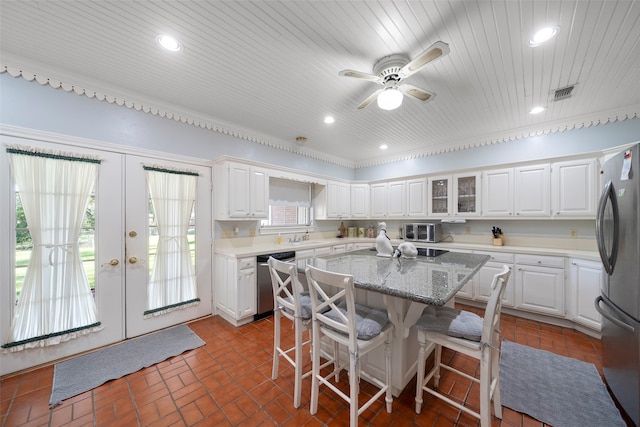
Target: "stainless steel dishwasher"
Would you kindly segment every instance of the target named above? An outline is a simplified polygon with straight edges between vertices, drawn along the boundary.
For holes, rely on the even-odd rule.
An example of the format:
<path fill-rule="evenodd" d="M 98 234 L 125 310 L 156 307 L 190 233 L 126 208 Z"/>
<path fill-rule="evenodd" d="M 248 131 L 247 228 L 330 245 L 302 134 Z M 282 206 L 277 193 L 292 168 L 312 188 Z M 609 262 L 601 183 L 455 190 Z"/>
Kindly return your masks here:
<path fill-rule="evenodd" d="M 269 256 L 282 261 L 289 262 L 295 260 L 295 251 L 288 251 L 276 253 L 257 255 L 257 273 L 256 277 L 257 283 L 257 313 L 254 317 L 254 321 L 269 316 L 273 313 L 274 306 L 273 290 L 267 262 L 268 262 Z"/>

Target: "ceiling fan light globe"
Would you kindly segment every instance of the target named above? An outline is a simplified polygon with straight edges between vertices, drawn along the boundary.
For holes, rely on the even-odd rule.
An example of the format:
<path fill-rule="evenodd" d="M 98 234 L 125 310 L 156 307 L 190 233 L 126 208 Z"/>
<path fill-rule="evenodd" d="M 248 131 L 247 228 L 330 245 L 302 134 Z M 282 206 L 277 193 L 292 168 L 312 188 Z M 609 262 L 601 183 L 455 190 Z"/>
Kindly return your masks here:
<path fill-rule="evenodd" d="M 385 110 L 392 110 L 398 108 L 402 104 L 403 98 L 403 94 L 399 90 L 392 88 L 388 88 L 379 94 L 377 98 L 377 103 L 379 108 Z"/>

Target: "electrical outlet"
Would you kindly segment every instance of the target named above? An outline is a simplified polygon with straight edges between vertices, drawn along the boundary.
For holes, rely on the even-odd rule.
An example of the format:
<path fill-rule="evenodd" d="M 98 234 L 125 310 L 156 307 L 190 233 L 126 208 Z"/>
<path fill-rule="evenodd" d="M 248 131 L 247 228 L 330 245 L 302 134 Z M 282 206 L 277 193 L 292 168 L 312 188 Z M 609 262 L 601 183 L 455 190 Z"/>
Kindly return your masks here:
<path fill-rule="evenodd" d="M 570 237 L 575 238 L 577 238 L 578 234 L 578 233 L 577 229 L 570 229 L 569 233 Z"/>
<path fill-rule="evenodd" d="M 232 231 L 230 230 L 223 230 L 222 234 L 223 236 L 223 238 L 231 238 L 232 236 Z"/>
<path fill-rule="evenodd" d="M 249 237 L 255 237 L 256 235 L 256 230 L 254 229 L 250 229 L 249 232 Z"/>
<path fill-rule="evenodd" d="M 471 234 L 471 227 L 469 226 L 468 225 L 465 229 L 465 233 L 467 234 Z"/>

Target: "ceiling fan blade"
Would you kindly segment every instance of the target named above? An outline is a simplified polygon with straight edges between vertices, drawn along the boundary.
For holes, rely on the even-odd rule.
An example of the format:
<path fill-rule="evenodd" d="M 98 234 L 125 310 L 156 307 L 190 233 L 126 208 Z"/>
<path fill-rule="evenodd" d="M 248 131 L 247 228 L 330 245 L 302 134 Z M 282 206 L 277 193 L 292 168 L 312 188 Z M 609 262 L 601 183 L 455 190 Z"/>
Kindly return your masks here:
<path fill-rule="evenodd" d="M 432 100 L 435 96 L 435 94 L 419 88 L 412 85 L 406 84 L 402 84 L 397 87 L 404 95 L 410 96 L 424 102 Z"/>
<path fill-rule="evenodd" d="M 432 45 L 400 69 L 399 74 L 403 79 L 413 74 L 427 64 L 448 54 L 450 51 L 448 44 L 438 41 Z"/>
<path fill-rule="evenodd" d="M 357 78 L 362 79 L 380 84 L 383 83 L 381 78 L 372 74 L 346 69 L 339 72 L 339 75 L 342 76 Z"/>
<path fill-rule="evenodd" d="M 382 92 L 385 89 L 379 89 L 374 92 L 367 98 L 361 103 L 357 106 L 357 109 L 360 110 L 365 108 L 373 102 L 377 98 L 378 94 Z"/>

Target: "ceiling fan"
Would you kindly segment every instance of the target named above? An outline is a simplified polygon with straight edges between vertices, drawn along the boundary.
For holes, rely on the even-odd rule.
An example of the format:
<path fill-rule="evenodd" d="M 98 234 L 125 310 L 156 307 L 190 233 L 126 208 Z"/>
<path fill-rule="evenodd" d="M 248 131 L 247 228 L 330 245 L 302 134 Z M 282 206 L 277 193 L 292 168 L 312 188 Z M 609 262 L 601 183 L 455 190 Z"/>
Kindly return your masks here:
<path fill-rule="evenodd" d="M 377 61 L 374 66 L 372 74 L 346 69 L 339 72 L 339 75 L 367 80 L 385 86 L 377 90 L 356 107 L 363 110 L 376 99 L 379 107 L 386 110 L 391 110 L 397 108 L 401 105 L 404 94 L 425 102 L 431 100 L 435 94 L 406 83 L 401 82 L 418 71 L 427 64 L 444 56 L 450 52 L 448 44 L 438 41 L 411 60 L 404 54 L 394 54 L 386 56 Z"/>

